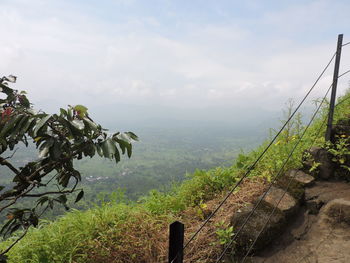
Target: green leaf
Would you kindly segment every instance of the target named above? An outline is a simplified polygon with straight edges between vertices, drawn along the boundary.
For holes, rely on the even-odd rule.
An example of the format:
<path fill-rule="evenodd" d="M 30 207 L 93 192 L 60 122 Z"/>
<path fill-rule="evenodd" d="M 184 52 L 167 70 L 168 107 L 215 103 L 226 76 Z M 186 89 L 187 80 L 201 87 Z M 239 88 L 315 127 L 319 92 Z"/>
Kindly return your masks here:
<path fill-rule="evenodd" d="M 1 145 L 0 149 L 0 153 L 4 152 L 7 148 L 7 141 L 0 137 L 0 147 Z"/>
<path fill-rule="evenodd" d="M 9 96 L 12 94 L 13 94 L 14 90 L 5 85 L 4 85 L 0 83 L 0 92 L 2 92 Z"/>
<path fill-rule="evenodd" d="M 88 156 L 93 157 L 95 154 L 95 148 L 93 144 L 89 142 L 87 142 L 83 144 L 85 144 L 85 146 L 83 152 L 85 156 Z"/>
<path fill-rule="evenodd" d="M 129 158 L 131 157 L 132 153 L 132 146 L 131 143 L 127 149 L 127 154 Z"/>
<path fill-rule="evenodd" d="M 29 116 L 21 115 L 23 117 L 19 119 L 21 120 L 17 122 L 16 126 L 15 126 L 13 131 L 11 132 L 12 134 L 11 138 L 14 139 L 18 138 L 16 137 L 20 137 L 22 136 L 22 132 L 21 134 L 20 131 L 22 128 L 27 122 L 29 118 Z"/>
<path fill-rule="evenodd" d="M 81 175 L 79 171 L 78 170 L 74 170 L 73 173 L 73 175 L 71 175 L 79 181 L 81 181 Z"/>
<path fill-rule="evenodd" d="M 75 120 L 71 121 L 71 124 L 76 128 L 80 130 L 83 130 L 84 128 L 84 122 L 82 120 L 74 119 Z"/>
<path fill-rule="evenodd" d="M 64 187 L 67 187 L 71 176 L 69 176 L 71 175 L 63 171 L 59 176 L 57 179 L 58 179 L 58 183 Z"/>
<path fill-rule="evenodd" d="M 113 143 L 111 139 L 108 139 L 104 141 L 101 146 L 105 157 L 108 158 L 113 158 L 114 154 L 115 154 L 116 150 L 115 144 Z"/>
<path fill-rule="evenodd" d="M 50 139 L 47 139 L 44 143 L 40 145 L 39 150 L 39 157 L 40 159 L 43 158 L 47 157 L 48 152 L 49 153 L 50 149 L 54 144 L 54 140 L 52 138 L 48 138 Z M 39 139 L 38 143 L 40 143 L 43 139 L 44 141 L 44 138 L 40 138 L 42 139 Z"/>
<path fill-rule="evenodd" d="M 70 122 L 73 118 L 72 109 L 69 107 L 67 113 L 67 118 Z"/>
<path fill-rule="evenodd" d="M 101 148 L 103 152 L 103 156 L 107 158 L 110 158 L 110 153 L 107 140 L 103 142 L 102 141 Z"/>
<path fill-rule="evenodd" d="M 3 226 L 0 231 L 1 236 L 2 235 L 5 235 L 7 231 L 5 231 L 10 225 L 11 224 L 13 223 L 14 219 L 13 217 L 12 219 L 8 220 Z"/>
<path fill-rule="evenodd" d="M 5 80 L 9 82 L 14 83 L 16 82 L 17 77 L 12 75 L 8 75 L 10 76 L 4 77 Z"/>
<path fill-rule="evenodd" d="M 115 161 L 117 164 L 120 160 L 120 155 L 118 150 L 115 146 L 116 151 L 114 155 Z"/>
<path fill-rule="evenodd" d="M 128 143 L 132 142 L 131 141 L 131 137 L 128 137 L 130 136 L 126 133 L 120 133 L 117 137 L 122 140 Z"/>
<path fill-rule="evenodd" d="M 67 200 L 67 198 L 65 194 L 61 194 L 63 195 L 60 195 L 57 199 L 60 203 L 65 204 L 66 204 Z"/>
<path fill-rule="evenodd" d="M 47 115 L 44 117 L 36 124 L 34 132 L 34 137 L 37 137 L 37 134 L 40 129 L 44 126 L 49 119 L 50 119 L 51 115 Z"/>
<path fill-rule="evenodd" d="M 60 108 L 60 113 L 62 118 L 63 117 L 67 116 L 67 114 L 68 114 L 66 110 L 62 108 Z"/>
<path fill-rule="evenodd" d="M 61 146 L 61 144 L 56 141 L 55 141 L 52 147 L 51 146 L 49 153 L 50 151 L 50 157 L 55 160 L 59 159 L 62 153 Z"/>
<path fill-rule="evenodd" d="M 137 135 L 132 132 L 128 131 L 130 132 L 125 132 L 125 134 L 126 134 L 132 139 L 136 141 L 140 140 L 139 139 Z"/>
<path fill-rule="evenodd" d="M 37 200 L 37 205 L 41 205 L 41 206 L 50 199 L 49 198 L 48 196 L 44 196 L 42 197 L 41 198 Z"/>
<path fill-rule="evenodd" d="M 127 154 L 129 158 L 131 157 L 132 153 L 132 145 L 131 143 L 124 140 L 117 138 L 120 136 L 116 136 L 112 138 L 119 144 L 120 149 L 121 147 L 122 153 L 123 154 L 125 154 L 125 149 L 127 152 Z"/>
<path fill-rule="evenodd" d="M 49 199 L 48 202 L 48 208 L 49 206 L 52 210 L 54 208 L 54 204 L 52 199 Z"/>
<path fill-rule="evenodd" d="M 103 157 L 103 152 L 102 147 L 98 144 L 96 144 L 95 147 L 97 152 L 100 157 Z"/>
<path fill-rule="evenodd" d="M 85 117 L 85 116 L 87 112 L 88 108 L 84 107 L 86 106 L 80 105 L 75 105 L 73 109 L 75 110 L 78 116 L 82 118 Z"/>
<path fill-rule="evenodd" d="M 9 233 L 10 234 L 11 234 L 18 230 L 21 226 L 21 224 L 19 223 L 15 224 L 14 223 L 10 230 Z"/>
<path fill-rule="evenodd" d="M 31 214 L 29 220 L 34 227 L 37 227 L 39 222 L 39 220 L 38 216 L 34 215 L 36 214 Z"/>
<path fill-rule="evenodd" d="M 19 132 L 21 134 L 25 134 L 27 132 L 31 125 L 34 125 L 36 121 L 34 120 L 36 119 L 30 118 L 29 118 L 25 124 L 24 124 Z"/>
<path fill-rule="evenodd" d="M 80 201 L 83 197 L 84 196 L 84 192 L 82 189 L 77 196 L 75 202 L 76 203 Z"/>
<path fill-rule="evenodd" d="M 12 118 L 5 126 L 1 131 L 0 134 L 0 138 L 4 138 L 8 132 L 10 130 L 15 127 L 15 126 L 17 122 L 18 121 L 24 116 L 22 115 L 18 115 L 20 116 L 12 117 Z"/>
<path fill-rule="evenodd" d="M 98 132 L 98 125 L 89 119 L 85 117 L 83 119 L 85 124 L 87 124 L 90 128 L 92 130 L 96 132 Z"/>
<path fill-rule="evenodd" d="M 27 108 L 30 107 L 30 103 L 28 99 L 25 95 L 21 95 L 19 99 L 21 104 L 22 105 Z"/>
<path fill-rule="evenodd" d="M 59 116 L 58 120 L 62 126 L 63 125 L 66 128 L 69 133 L 68 137 L 74 137 L 75 135 L 75 130 L 73 133 L 73 129 L 76 130 L 78 130 L 69 122 L 71 121 L 64 119 L 66 118 L 60 117 Z"/>

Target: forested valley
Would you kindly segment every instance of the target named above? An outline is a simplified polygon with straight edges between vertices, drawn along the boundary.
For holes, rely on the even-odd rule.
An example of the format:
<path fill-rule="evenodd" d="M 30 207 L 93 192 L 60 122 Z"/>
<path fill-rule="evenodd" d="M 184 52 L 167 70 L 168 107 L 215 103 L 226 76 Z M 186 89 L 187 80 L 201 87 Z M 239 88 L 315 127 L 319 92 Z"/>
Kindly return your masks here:
<path fill-rule="evenodd" d="M 180 125 L 176 128 L 176 123 L 168 128 L 153 126 L 136 128 L 132 130 L 139 136 L 140 141 L 135 143 L 133 149 L 133 157 L 129 159 L 125 157 L 117 166 L 114 161 L 97 157 L 81 159 L 75 162 L 76 167 L 83 175 L 81 187 L 85 193 L 84 198 L 79 203 L 75 204 L 72 196 L 68 203 L 69 208 L 86 209 L 112 198 L 121 198 L 131 201 L 138 201 L 151 190 L 170 191 L 172 186 L 186 180 L 186 174 L 191 174 L 197 169 L 208 169 L 219 166 L 231 166 L 237 154 L 256 147 L 268 134 L 268 126 L 258 121 L 255 128 L 244 129 L 230 125 L 226 126 L 210 122 L 200 126 Z M 15 152 L 12 159 L 18 166 L 36 158 L 38 153 L 33 143 L 26 147 L 21 145 Z M 61 206 L 55 206 L 53 210 L 47 210 L 44 218 L 53 219 L 65 213 L 65 208 Z M 0 167 L 4 185 L 10 185 L 12 178 L 5 167 Z M 19 207 L 27 205 L 22 202 L 30 202 L 30 199 L 18 203 Z M 277 122 L 274 118 L 269 123 Z"/>

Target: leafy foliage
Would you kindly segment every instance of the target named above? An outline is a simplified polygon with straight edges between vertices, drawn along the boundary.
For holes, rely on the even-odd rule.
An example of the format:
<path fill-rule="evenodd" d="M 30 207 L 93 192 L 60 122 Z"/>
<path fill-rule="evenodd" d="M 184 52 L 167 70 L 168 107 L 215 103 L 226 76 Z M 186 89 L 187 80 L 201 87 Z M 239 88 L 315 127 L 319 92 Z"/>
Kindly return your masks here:
<path fill-rule="evenodd" d="M 127 154 L 129 158 L 132 153 L 132 142 L 139 138 L 132 132 L 108 134 L 106 129 L 95 123 L 88 115 L 87 108 L 81 105 L 71 106 L 66 109 L 60 109 L 60 114 L 47 114 L 41 111 L 35 112 L 24 91 L 20 92 L 9 87 L 9 83 L 17 81 L 15 76 L 0 78 L 0 91 L 6 97 L 0 100 L 0 164 L 6 167 L 13 175 L 13 183 L 8 190 L 5 186 L 0 186 L 0 213 L 7 213 L 8 220 L 2 227 L 0 232 L 5 238 L 20 229 L 27 231 L 30 226 L 38 226 L 40 216 L 49 208 L 53 208 L 56 203 L 62 204 L 67 210 L 67 194 L 77 193 L 76 202 L 83 198 L 84 191 L 77 188 L 81 178 L 80 172 L 74 168 L 73 160 L 85 157 L 93 157 L 96 153 L 102 157 L 113 159 L 118 163 L 122 154 Z M 32 140 L 39 152 L 37 160 L 28 162 L 24 166 L 18 167 L 11 163 L 11 158 L 15 152 L 15 146 L 22 142 L 28 147 L 28 140 Z M 36 203 L 33 207 L 19 208 L 13 208 L 17 201 L 26 198 L 34 198 Z M 6 158 L 2 155 L 12 151 L 12 155 Z M 56 190 L 48 190 L 51 184 L 56 186 Z M 9 251 L 5 250 L 1 254 Z"/>
<path fill-rule="evenodd" d="M 250 153 L 241 153 L 232 167 L 217 168 L 206 171 L 197 169 L 193 174 L 187 175 L 188 179 L 181 184 L 174 185 L 171 191 L 163 192 L 154 190 L 136 203 L 127 204 L 118 197 L 118 202 L 114 200 L 105 205 L 83 212 L 75 211 L 69 213 L 55 222 L 51 222 L 39 229 L 31 229 L 30 232 L 14 250 L 10 251 L 10 262 L 20 262 L 26 260 L 30 262 L 109 262 L 106 258 L 111 254 L 110 261 L 117 262 L 136 262 L 135 258 L 141 259 L 145 262 L 161 262 L 159 255 L 166 253 L 167 240 L 164 236 L 164 232 L 158 226 L 162 225 L 167 231 L 167 225 L 173 218 L 184 219 L 186 209 L 194 211 L 192 208 L 204 209 L 211 199 L 218 196 L 222 197 L 223 193 L 232 187 L 266 146 L 267 141 Z M 295 123 L 288 127 L 289 131 L 282 134 L 251 173 L 250 180 L 257 178 L 271 180 L 276 175 L 288 154 L 300 138 L 305 126 Z M 327 108 L 320 114 L 303 138 L 292 157 L 285 167 L 285 170 L 300 167 L 304 150 L 316 145 L 324 145 L 324 121 Z M 227 222 L 220 222 L 223 218 L 219 218 L 219 222 L 213 234 L 217 237 L 217 244 L 226 243 L 232 236 L 234 229 L 227 226 Z M 350 99 L 348 103 L 344 103 L 336 107 L 335 121 L 350 114 Z M 202 213 L 197 217 L 200 225 L 203 219 Z M 211 262 L 206 255 L 202 262 Z M 189 223 L 194 224 L 196 218 L 192 217 Z M 346 94 L 344 98 L 349 98 L 350 94 Z M 140 257 L 147 254 L 148 258 Z"/>
<path fill-rule="evenodd" d="M 325 147 L 327 150 L 332 156 L 332 160 L 336 166 L 336 175 L 350 181 L 350 144 L 348 136 L 344 135 L 341 136 L 336 138 L 335 142 L 334 143 L 328 142 L 327 143 Z"/>
<path fill-rule="evenodd" d="M 220 245 L 227 245 L 231 240 L 234 235 L 234 231 L 233 226 L 227 226 L 224 221 L 220 221 L 220 222 L 216 224 L 217 229 L 216 232 L 218 239 Z"/>

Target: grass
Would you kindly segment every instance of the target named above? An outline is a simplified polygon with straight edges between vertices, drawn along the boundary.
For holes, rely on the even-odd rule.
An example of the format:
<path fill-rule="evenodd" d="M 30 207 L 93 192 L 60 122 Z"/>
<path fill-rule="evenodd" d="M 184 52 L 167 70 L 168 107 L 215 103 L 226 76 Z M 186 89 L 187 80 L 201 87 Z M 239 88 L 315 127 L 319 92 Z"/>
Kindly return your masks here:
<path fill-rule="evenodd" d="M 224 168 L 220 167 L 206 171 L 198 170 L 189 176 L 188 180 L 178 185 L 174 185 L 171 191 L 165 193 L 154 190 L 136 203 L 128 203 L 119 198 L 113 197 L 92 209 L 85 211 L 72 211 L 53 222 L 47 221 L 41 224 L 39 228 L 30 230 L 26 237 L 17 244 L 8 254 L 10 263 L 26 262 L 24 263 L 69 262 L 79 263 L 86 262 L 165 262 L 167 255 L 168 224 L 175 220 L 181 220 L 186 225 L 186 235 L 184 239 L 188 240 L 223 198 L 265 148 L 270 141 L 266 140 L 261 146 L 247 154 L 241 153 L 231 167 Z M 301 122 L 301 116 L 296 116 L 291 124 L 277 139 L 265 156 L 239 188 L 228 200 L 212 221 L 193 242 L 186 251 L 186 257 L 185 262 L 212 262 L 221 250 L 222 230 L 218 232 L 218 226 L 228 226 L 231 217 L 236 210 L 244 206 L 262 193 L 266 186 L 277 174 L 291 150 L 300 138 L 304 128 Z M 328 108 L 324 108 L 318 117 L 305 135 L 292 157 L 286 165 L 284 171 L 301 166 L 302 155 L 304 151 L 314 145 L 321 145 L 325 142 L 323 138 L 325 127 L 322 126 Z M 350 115 L 350 100 L 340 104 L 336 109 L 335 121 Z M 12 240 L 8 240 L 0 243 L 0 249 L 5 249 Z M 341 100 L 348 99 L 350 95 L 346 94 Z"/>
<path fill-rule="evenodd" d="M 145 210 L 140 206 L 133 206 L 122 203 L 112 203 L 108 202 L 103 204 L 99 207 L 85 211 L 80 211 L 76 210 L 69 213 L 54 222 L 47 222 L 37 229 L 32 229 L 28 234 L 10 253 L 10 262 L 104 262 L 104 257 L 110 257 L 117 252 L 119 257 L 126 258 L 130 257 L 130 261 L 123 261 L 123 259 L 114 262 L 134 262 L 133 259 L 140 256 L 137 252 L 137 248 L 140 247 L 144 257 L 151 258 L 154 256 L 152 244 L 158 242 L 151 242 L 152 238 L 157 240 L 160 238 L 152 235 L 158 232 L 161 225 L 171 222 L 171 217 L 165 216 L 155 216 Z M 135 248 L 132 254 L 128 250 L 131 245 Z M 112 251 L 110 248 L 113 245 Z"/>

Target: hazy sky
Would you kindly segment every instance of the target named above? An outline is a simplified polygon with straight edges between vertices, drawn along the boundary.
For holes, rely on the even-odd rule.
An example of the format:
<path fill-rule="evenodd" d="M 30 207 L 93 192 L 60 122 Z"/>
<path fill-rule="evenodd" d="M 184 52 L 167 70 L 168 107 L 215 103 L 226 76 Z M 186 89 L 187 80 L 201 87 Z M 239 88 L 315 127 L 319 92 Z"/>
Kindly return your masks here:
<path fill-rule="evenodd" d="M 104 115 L 116 119 L 139 114 L 141 118 L 152 118 L 152 114 L 165 115 L 171 111 L 173 115 L 185 116 L 195 112 L 206 114 L 243 117 L 246 110 L 279 111 L 288 98 L 299 99 L 310 87 L 334 52 L 338 33 L 344 33 L 344 42 L 350 41 L 350 4 L 348 0 L 340 1 L 334 0 L 314 1 L 222 0 L 211 1 L 197 0 L 78 0 L 0 0 L 0 71 L 2 75 L 14 74 L 19 77 L 15 88 L 27 90 L 31 99 L 39 108 L 52 110 L 70 104 L 84 104 L 99 116 Z M 333 65 L 313 95 L 320 96 L 331 82 Z M 341 72 L 350 69 L 350 45 L 344 47 Z M 345 77 L 340 83 L 341 92 L 348 86 L 349 77 Z"/>

